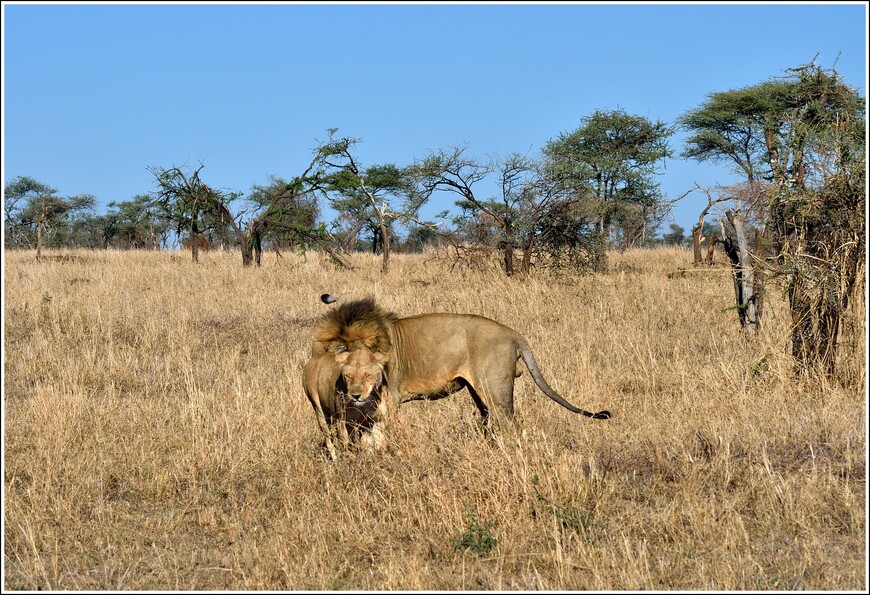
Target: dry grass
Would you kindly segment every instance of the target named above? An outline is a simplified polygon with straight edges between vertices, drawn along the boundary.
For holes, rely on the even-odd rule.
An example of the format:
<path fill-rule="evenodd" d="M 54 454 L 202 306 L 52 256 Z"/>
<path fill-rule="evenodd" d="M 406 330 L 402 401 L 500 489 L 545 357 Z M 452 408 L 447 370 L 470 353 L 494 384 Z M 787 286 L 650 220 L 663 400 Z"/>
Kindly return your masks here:
<path fill-rule="evenodd" d="M 750 341 L 738 333 L 728 273 L 666 275 L 691 260 L 686 250 L 614 254 L 610 274 L 581 277 L 538 274 L 526 280 L 505 278 L 497 269 L 471 272 L 417 256 L 396 256 L 389 277 L 381 278 L 378 258 L 357 255 L 355 272 L 339 272 L 318 255 L 269 257 L 260 269 L 242 270 L 239 254 L 208 253 L 197 267 L 182 253 L 63 252 L 36 266 L 33 253 L 5 253 L 4 357 L 4 588 L 19 590 L 344 590 L 860 590 L 866 588 L 866 420 L 863 302 L 845 344 L 844 384 L 793 379 L 785 352 L 787 322 L 780 292 L 770 291 L 763 335 Z M 468 395 L 404 405 L 391 432 L 391 449 L 383 455 L 355 454 L 329 464 L 320 448 L 319 429 L 299 383 L 315 320 L 327 308 L 316 299 L 325 290 L 348 299 L 370 295 L 402 315 L 437 311 L 483 313 L 526 335 L 549 382 L 578 407 L 614 412 L 609 422 L 573 416 L 538 392 L 526 372 L 519 380 L 515 397 L 523 431 L 489 442 L 478 434 L 476 409 Z"/>

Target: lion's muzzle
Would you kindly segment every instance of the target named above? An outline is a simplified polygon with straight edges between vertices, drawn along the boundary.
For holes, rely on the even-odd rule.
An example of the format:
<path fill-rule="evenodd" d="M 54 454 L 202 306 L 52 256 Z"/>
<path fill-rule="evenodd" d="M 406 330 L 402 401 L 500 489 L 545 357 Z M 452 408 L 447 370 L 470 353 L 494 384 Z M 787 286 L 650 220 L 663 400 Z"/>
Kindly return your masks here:
<path fill-rule="evenodd" d="M 361 384 L 356 384 L 345 376 L 344 380 L 347 387 L 347 398 L 350 403 L 359 406 L 375 397 L 379 396 L 383 383 L 383 376 L 379 374 L 379 378 L 374 382 L 369 381 Z"/>

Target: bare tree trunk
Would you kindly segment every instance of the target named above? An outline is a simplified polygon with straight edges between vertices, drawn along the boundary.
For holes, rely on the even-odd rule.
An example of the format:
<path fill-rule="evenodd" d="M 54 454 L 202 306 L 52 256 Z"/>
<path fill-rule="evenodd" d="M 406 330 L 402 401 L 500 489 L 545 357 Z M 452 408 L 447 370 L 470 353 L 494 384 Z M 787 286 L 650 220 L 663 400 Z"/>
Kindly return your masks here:
<path fill-rule="evenodd" d="M 732 262 L 738 311 L 742 327 L 753 334 L 758 332 L 760 324 L 760 318 L 757 305 L 757 282 L 753 260 L 745 227 L 745 216 L 741 211 L 729 211 L 725 213 L 735 232 L 736 247 L 733 240 L 729 256 Z"/>
<path fill-rule="evenodd" d="M 251 266 L 254 261 L 254 251 L 259 239 L 260 227 L 261 223 L 255 219 L 245 224 L 239 224 L 236 231 L 240 247 L 243 263 L 243 267 Z M 259 255 L 258 253 L 256 263 L 259 267 Z"/>
<path fill-rule="evenodd" d="M 363 226 L 362 222 L 355 224 L 347 234 L 346 240 L 343 244 L 342 249 L 347 252 L 350 253 L 356 252 L 358 248 L 359 234 Z"/>
<path fill-rule="evenodd" d="M 198 211 L 195 211 L 191 219 L 190 232 L 189 231 L 190 237 L 192 256 L 192 260 L 194 263 L 198 263 L 198 254 L 199 248 L 198 241 L 199 235 L 197 221 L 199 215 Z"/>
<path fill-rule="evenodd" d="M 513 243 L 505 240 L 503 251 L 504 261 L 506 273 L 507 276 L 513 276 L 514 272 L 514 264 L 513 266 L 514 254 L 513 256 L 514 248 Z"/>
<path fill-rule="evenodd" d="M 523 247 L 523 255 L 521 267 L 521 272 L 526 275 L 528 275 L 530 271 L 531 261 L 533 251 L 535 243 L 535 237 L 533 233 L 530 233 Z"/>
<path fill-rule="evenodd" d="M 609 246 L 611 231 L 612 222 L 611 215 L 608 213 L 606 213 L 602 220 L 601 240 L 603 249 L 606 250 Z"/>
<path fill-rule="evenodd" d="M 703 223 L 695 224 L 692 229 L 693 251 L 693 266 L 697 266 L 701 264 L 702 260 L 701 251 L 701 240 Z"/>
<path fill-rule="evenodd" d="M 388 230 L 384 220 L 384 215 L 378 211 L 381 238 L 382 244 L 382 264 L 381 273 L 385 275 L 388 273 L 389 269 L 390 247 L 390 242 Z"/>
<path fill-rule="evenodd" d="M 41 262 L 41 257 L 43 237 L 43 228 L 46 217 L 46 208 L 45 199 L 43 198 L 38 218 L 36 222 L 36 251 L 37 249 L 36 258 L 37 262 Z"/>
<path fill-rule="evenodd" d="M 607 251 L 611 225 L 611 220 L 609 214 L 604 214 L 601 218 L 598 223 L 596 252 L 591 261 L 592 270 L 598 272 L 604 272 L 607 268 Z"/>
<path fill-rule="evenodd" d="M 262 234 L 259 228 L 255 227 L 252 231 L 252 241 L 253 245 L 254 259 L 256 266 L 261 266 L 261 259 L 263 250 L 262 245 Z"/>
<path fill-rule="evenodd" d="M 717 199 L 713 199 L 708 189 L 697 184 L 695 188 L 703 191 L 706 195 L 708 199 L 708 203 L 700 213 L 697 225 L 693 226 L 692 230 L 693 240 L 693 265 L 698 266 L 701 262 L 701 243 L 705 218 L 709 211 L 715 204 L 729 200 L 731 199 L 720 195 Z M 712 264 L 713 250 L 715 246 L 715 236 L 711 236 L 708 241 L 707 264 Z"/>
<path fill-rule="evenodd" d="M 503 253 L 505 268 L 507 276 L 512 276 L 514 273 L 514 253 L 513 230 L 511 222 L 507 219 L 504 223 L 504 227 L 505 239 L 503 245 Z"/>
<path fill-rule="evenodd" d="M 330 257 L 336 265 L 343 269 L 348 269 L 353 268 L 344 261 L 341 258 L 327 243 L 321 240 L 317 240 L 317 242 L 321 247 Z"/>
<path fill-rule="evenodd" d="M 715 234 L 712 234 L 708 241 L 706 257 L 705 258 L 705 265 L 712 265 L 714 256 L 715 248 L 716 244 L 721 241 Z"/>
<path fill-rule="evenodd" d="M 378 255 L 378 246 L 382 243 L 381 236 L 381 232 L 380 227 L 374 227 L 372 231 L 372 243 L 371 245 L 372 255 Z"/>

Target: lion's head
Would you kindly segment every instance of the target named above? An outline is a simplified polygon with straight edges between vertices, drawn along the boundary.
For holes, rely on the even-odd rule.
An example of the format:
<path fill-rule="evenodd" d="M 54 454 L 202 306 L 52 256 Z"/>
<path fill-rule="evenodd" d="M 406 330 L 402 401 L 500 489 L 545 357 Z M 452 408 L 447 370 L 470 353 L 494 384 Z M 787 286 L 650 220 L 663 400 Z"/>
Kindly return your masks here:
<path fill-rule="evenodd" d="M 346 395 L 347 403 L 366 412 L 369 407 L 377 407 L 381 400 L 386 384 L 385 365 L 389 360 L 389 355 L 383 352 L 360 349 L 349 351 L 344 346 L 339 346 L 335 353 L 335 361 L 340 365 L 340 375 L 337 385 L 339 392 Z"/>

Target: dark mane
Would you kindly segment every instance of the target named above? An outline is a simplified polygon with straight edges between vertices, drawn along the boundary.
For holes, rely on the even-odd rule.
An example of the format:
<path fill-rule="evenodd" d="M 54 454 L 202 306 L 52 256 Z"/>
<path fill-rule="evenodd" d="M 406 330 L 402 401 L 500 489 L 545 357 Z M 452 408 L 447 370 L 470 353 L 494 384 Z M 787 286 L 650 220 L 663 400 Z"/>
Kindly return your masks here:
<path fill-rule="evenodd" d="M 397 315 L 378 306 L 372 298 L 365 298 L 340 305 L 323 316 L 315 328 L 315 340 L 320 343 L 322 348 L 327 351 L 334 351 L 337 346 L 343 346 L 350 350 L 363 347 L 375 351 L 388 352 L 391 346 L 389 326 L 398 319 Z"/>

